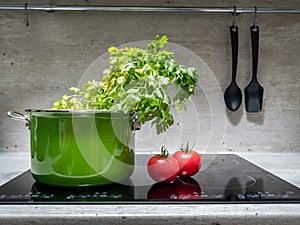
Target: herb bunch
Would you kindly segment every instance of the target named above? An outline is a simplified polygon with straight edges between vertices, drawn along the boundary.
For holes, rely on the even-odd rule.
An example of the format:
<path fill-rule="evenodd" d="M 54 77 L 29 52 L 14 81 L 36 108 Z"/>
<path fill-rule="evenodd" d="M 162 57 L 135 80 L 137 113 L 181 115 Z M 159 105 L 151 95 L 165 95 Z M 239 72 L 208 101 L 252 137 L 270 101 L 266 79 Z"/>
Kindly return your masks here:
<path fill-rule="evenodd" d="M 167 130 L 174 122 L 173 116 L 170 112 L 171 107 L 174 106 L 179 114 L 186 107 L 186 103 L 191 97 L 198 82 L 198 75 L 195 68 L 182 65 L 175 59 L 173 51 L 172 53 L 161 49 L 166 46 L 168 40 L 166 36 L 156 36 L 154 40 L 149 43 L 146 50 L 139 48 L 129 48 L 127 47 L 119 49 L 115 47 L 110 47 L 108 51 L 110 55 L 109 61 L 110 67 L 102 72 L 104 75 L 102 81 L 91 80 L 84 84 L 82 89 L 71 87 L 70 90 L 75 94 L 71 95 L 65 94 L 62 98 L 53 104 L 53 109 L 92 110 L 102 110 L 121 111 L 125 113 L 129 113 L 136 112 L 136 115 L 142 124 L 151 121 L 156 127 L 157 133 L 159 134 Z M 172 83 L 177 87 L 177 94 L 173 97 L 169 96 L 166 92 Z"/>

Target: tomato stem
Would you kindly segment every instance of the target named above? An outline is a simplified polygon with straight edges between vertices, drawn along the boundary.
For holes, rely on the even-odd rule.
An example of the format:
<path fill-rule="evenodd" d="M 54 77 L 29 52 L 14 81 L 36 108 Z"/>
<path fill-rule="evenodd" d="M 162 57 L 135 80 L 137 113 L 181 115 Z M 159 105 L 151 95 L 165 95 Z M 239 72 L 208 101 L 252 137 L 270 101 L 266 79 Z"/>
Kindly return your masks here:
<path fill-rule="evenodd" d="M 181 149 L 180 147 L 181 151 L 182 151 L 186 153 L 188 153 L 194 148 L 195 144 L 190 148 L 189 146 L 189 142 L 187 141 L 186 145 L 184 144 L 182 144 Z"/>
<path fill-rule="evenodd" d="M 186 144 L 185 143 L 181 145 L 181 146 L 180 150 L 186 153 L 187 153 L 191 150 L 189 150 L 189 147 L 188 140 Z M 184 145 L 185 145 L 185 146 L 184 147 Z"/>
<path fill-rule="evenodd" d="M 165 146 L 162 146 L 161 151 L 160 157 L 161 156 L 163 158 L 167 158 L 169 154 L 169 153 Z"/>

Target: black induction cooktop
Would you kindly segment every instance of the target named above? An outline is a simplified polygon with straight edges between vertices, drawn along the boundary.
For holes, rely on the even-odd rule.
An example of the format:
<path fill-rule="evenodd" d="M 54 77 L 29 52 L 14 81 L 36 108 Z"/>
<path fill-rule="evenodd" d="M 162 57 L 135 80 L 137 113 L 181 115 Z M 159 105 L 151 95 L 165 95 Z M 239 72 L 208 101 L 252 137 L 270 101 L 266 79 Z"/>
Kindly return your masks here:
<path fill-rule="evenodd" d="M 145 154 L 136 154 L 136 169 L 130 179 L 122 182 L 104 186 L 92 187 L 69 188 L 49 186 L 35 182 L 29 170 L 0 187 L 0 204 L 121 204 L 163 203 L 191 203 L 195 204 L 208 203 L 300 203 L 300 189 L 293 185 L 272 174 L 236 155 L 230 154 L 206 155 L 202 155 L 202 159 L 213 158 L 212 162 L 205 170 L 198 172 L 195 176 L 188 178 L 178 178 L 170 184 L 156 183 L 150 178 L 144 165 L 146 164 L 151 155 Z"/>

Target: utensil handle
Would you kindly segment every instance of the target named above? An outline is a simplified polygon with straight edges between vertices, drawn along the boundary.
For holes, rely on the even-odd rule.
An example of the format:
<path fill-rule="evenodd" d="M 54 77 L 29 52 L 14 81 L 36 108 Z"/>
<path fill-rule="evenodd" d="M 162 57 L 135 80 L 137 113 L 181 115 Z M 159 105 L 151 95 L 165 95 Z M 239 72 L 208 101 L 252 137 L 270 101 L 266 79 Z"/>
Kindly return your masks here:
<path fill-rule="evenodd" d="M 252 79 L 258 80 L 257 79 L 257 71 L 258 63 L 259 45 L 259 27 L 257 26 L 252 26 L 250 27 L 251 35 L 252 50 L 252 54 L 253 72 Z"/>
<path fill-rule="evenodd" d="M 234 81 L 235 83 L 237 70 L 238 54 L 238 27 L 236 26 L 230 26 L 231 43 L 232 49 L 232 81 Z"/>
<path fill-rule="evenodd" d="M 30 117 L 21 113 L 12 111 L 8 111 L 7 114 L 9 118 L 10 116 L 10 118 L 15 120 L 27 122 L 25 124 L 28 129 L 30 128 Z"/>

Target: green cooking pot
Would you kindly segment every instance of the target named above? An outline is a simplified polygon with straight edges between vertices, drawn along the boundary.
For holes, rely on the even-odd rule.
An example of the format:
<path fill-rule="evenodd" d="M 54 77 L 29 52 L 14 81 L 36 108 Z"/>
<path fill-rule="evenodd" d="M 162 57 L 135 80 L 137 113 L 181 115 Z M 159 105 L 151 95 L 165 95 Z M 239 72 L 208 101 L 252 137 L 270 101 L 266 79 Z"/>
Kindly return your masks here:
<path fill-rule="evenodd" d="M 117 182 L 128 179 L 132 174 L 134 167 L 134 131 L 139 129 L 140 125 L 136 118 L 120 112 L 103 111 L 63 110 L 26 110 L 29 114 L 29 116 L 19 113 L 10 111 L 7 115 L 13 119 L 26 121 L 26 124 L 30 130 L 31 144 L 31 172 L 36 181 L 50 185 L 71 187 L 80 186 L 89 186 L 104 185 Z"/>

